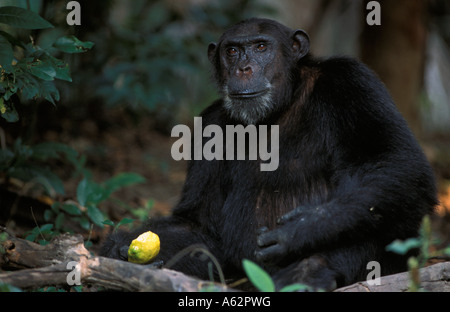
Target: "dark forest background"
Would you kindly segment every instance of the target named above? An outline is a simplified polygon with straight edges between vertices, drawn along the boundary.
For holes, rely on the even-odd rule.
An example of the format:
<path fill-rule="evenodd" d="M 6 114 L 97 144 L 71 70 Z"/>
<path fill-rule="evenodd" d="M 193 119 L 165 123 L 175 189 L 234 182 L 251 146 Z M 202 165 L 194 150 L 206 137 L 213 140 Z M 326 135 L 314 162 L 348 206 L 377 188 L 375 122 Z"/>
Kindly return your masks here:
<path fill-rule="evenodd" d="M 19 91 L 2 104 L 14 107 L 17 118 L 0 118 L 0 224 L 16 234 L 44 244 L 57 234 L 67 232 L 83 234 L 91 251 L 97 252 L 99 244 L 112 227 L 135 226 L 146 217 L 168 214 L 177 201 L 184 181 L 186 163 L 172 160 L 170 153 L 172 126 L 182 123 L 190 125 L 195 117 L 218 96 L 210 77 L 210 70 L 206 53 L 208 44 L 218 38 L 225 28 L 245 18 L 255 16 L 273 18 L 293 28 L 303 28 L 310 35 L 313 54 L 320 56 L 346 54 L 358 58 L 375 70 L 390 91 L 399 108 L 418 138 L 435 171 L 439 186 L 441 204 L 432 220 L 437 249 L 450 243 L 450 2 L 446 0 L 379 0 L 381 7 L 381 26 L 369 26 L 366 22 L 368 0 L 285 0 L 279 1 L 247 0 L 214 1 L 198 0 L 181 1 L 169 0 L 109 0 L 95 1 L 81 0 L 81 26 L 69 26 L 66 21 L 68 0 L 0 1 L 0 7 L 11 5 L 31 10 L 52 24 L 54 28 L 36 29 L 22 29 L 0 24 L 0 30 L 35 48 L 46 49 L 70 66 L 71 81 L 59 80 L 52 81 L 59 94 L 59 101 L 52 101 L 44 96 L 27 97 Z M 71 34 L 83 42 L 91 42 L 95 45 L 83 53 L 66 54 L 50 49 L 57 38 Z M 23 60 L 26 51 L 15 46 L 14 53 L 16 61 Z M 0 89 L 2 97 L 7 91 L 3 85 Z M 49 85 L 43 83 L 41 96 Z"/>

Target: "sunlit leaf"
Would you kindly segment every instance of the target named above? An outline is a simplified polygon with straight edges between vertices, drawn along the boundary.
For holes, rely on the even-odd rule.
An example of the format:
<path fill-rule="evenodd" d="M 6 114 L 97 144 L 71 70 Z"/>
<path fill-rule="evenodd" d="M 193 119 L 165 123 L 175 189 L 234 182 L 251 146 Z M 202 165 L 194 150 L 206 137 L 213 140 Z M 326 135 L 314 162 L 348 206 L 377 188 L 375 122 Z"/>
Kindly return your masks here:
<path fill-rule="evenodd" d="M 286 286 L 281 289 L 280 288 L 280 292 L 291 292 L 306 291 L 311 290 L 311 287 L 307 285 L 303 284 L 296 283 L 291 285 Z"/>
<path fill-rule="evenodd" d="M 252 284 L 261 291 L 266 292 L 275 292 L 275 286 L 273 281 L 270 275 L 259 266 L 255 263 L 249 260 L 245 259 L 242 262 L 244 270 Z"/>
<path fill-rule="evenodd" d="M 403 241 L 401 240 L 396 240 L 394 241 L 386 247 L 386 250 L 389 251 L 402 255 L 404 255 L 409 251 L 414 248 L 418 248 L 422 245 L 420 239 L 416 238 L 411 238 Z"/>

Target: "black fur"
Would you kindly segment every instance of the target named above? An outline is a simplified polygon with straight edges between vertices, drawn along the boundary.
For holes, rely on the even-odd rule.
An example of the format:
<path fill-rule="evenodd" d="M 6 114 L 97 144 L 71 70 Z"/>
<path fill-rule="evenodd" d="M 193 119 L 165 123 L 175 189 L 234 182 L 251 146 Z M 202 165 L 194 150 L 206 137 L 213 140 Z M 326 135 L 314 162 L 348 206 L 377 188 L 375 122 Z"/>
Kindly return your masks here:
<path fill-rule="evenodd" d="M 177 252 L 192 244 L 203 244 L 213 253 L 228 276 L 242 275 L 241 260 L 246 258 L 260 263 L 273 275 L 278 286 L 299 282 L 330 289 L 365 279 L 369 271 L 365 268 L 369 261 L 379 261 L 383 275 L 406 269 L 406 258 L 385 251 L 385 246 L 396 239 L 404 239 L 416 236 L 423 216 L 432 212 L 437 201 L 435 183 L 431 168 L 419 146 L 382 83 L 365 65 L 348 58 L 315 59 L 308 54 L 295 62 L 285 50 L 282 57 L 286 68 L 273 68 L 275 72 L 286 73 L 290 82 L 272 91 L 290 96 L 290 101 L 275 104 L 275 108 L 261 120 L 260 124 L 279 125 L 280 133 L 279 153 L 281 162 L 275 172 L 260 171 L 260 161 L 191 161 L 181 199 L 170 217 L 150 220 L 147 224 L 131 233 L 121 232 L 110 236 L 104 246 L 102 255 L 120 259 L 120 248 L 127 245 L 141 233 L 151 229 L 161 237 L 161 252 L 157 260 L 169 261 Z M 269 24 L 271 29 L 279 27 L 277 38 L 285 47 L 292 40 L 285 27 L 275 22 L 261 19 L 252 19 L 239 24 L 225 33 L 221 40 L 247 31 L 258 25 L 260 30 Z M 202 113 L 204 127 L 210 124 L 224 126 L 242 123 L 231 116 L 219 99 Z M 208 278 L 208 267 L 202 259 L 186 256 L 176 262 L 174 269 L 203 278 Z M 216 79 L 219 84 L 227 80 L 217 51 L 211 45 L 210 58 L 214 65 Z"/>

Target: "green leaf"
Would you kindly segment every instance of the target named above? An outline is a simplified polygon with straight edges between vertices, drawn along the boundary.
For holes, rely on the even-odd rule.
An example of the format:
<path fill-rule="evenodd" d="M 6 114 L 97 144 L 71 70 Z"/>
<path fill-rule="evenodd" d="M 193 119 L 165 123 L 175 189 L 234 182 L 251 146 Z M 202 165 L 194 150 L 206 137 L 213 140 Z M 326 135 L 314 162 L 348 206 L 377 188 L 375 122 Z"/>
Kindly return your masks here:
<path fill-rule="evenodd" d="M 19 116 L 13 105 L 9 105 L 4 102 L 3 98 L 0 98 L 0 113 L 3 118 L 7 121 L 11 123 L 17 122 L 19 120 Z"/>
<path fill-rule="evenodd" d="M 59 50 L 66 53 L 81 53 L 85 52 L 90 49 L 94 46 L 94 43 L 89 41 L 85 42 L 80 41 L 79 39 L 74 36 L 66 36 L 59 38 L 52 46 Z"/>
<path fill-rule="evenodd" d="M 96 183 L 85 178 L 79 183 L 77 190 L 77 199 L 81 206 L 86 206 L 89 204 L 97 204 L 104 200 L 108 198 L 109 192 Z"/>
<path fill-rule="evenodd" d="M 40 233 L 36 233 L 32 232 L 34 233 L 28 234 L 25 238 L 25 240 L 32 242 L 34 242 L 36 238 L 39 234 Z"/>
<path fill-rule="evenodd" d="M 20 89 L 23 98 L 27 100 L 33 99 L 39 95 L 39 79 L 35 77 L 35 76 L 28 72 L 28 70 L 21 59 L 16 66 L 20 68 L 20 74 L 16 76 L 16 85 L 18 89 Z"/>
<path fill-rule="evenodd" d="M 114 226 L 115 225 L 113 221 L 109 220 L 104 220 L 103 223 L 105 225 Z"/>
<path fill-rule="evenodd" d="M 445 255 L 450 256 L 450 246 L 446 247 L 443 251 L 443 252 Z"/>
<path fill-rule="evenodd" d="M 47 168 L 32 164 L 28 163 L 26 155 L 16 157 L 21 158 L 23 163 L 14 165 L 9 172 L 12 177 L 19 179 L 23 181 L 32 181 L 44 187 L 47 193 L 53 196 L 55 192 L 59 194 L 64 195 L 65 194 L 64 187 L 63 183 L 60 178 Z M 16 156 L 20 154 L 16 154 Z"/>
<path fill-rule="evenodd" d="M 22 292 L 22 290 L 21 289 L 16 287 L 9 284 L 1 283 L 0 281 L 0 292 L 14 292 L 14 293 L 18 292 Z"/>
<path fill-rule="evenodd" d="M 56 74 L 55 78 L 66 81 L 71 82 L 72 82 L 71 74 L 69 66 L 70 65 L 61 60 L 55 58 L 51 56 L 49 56 L 49 61 L 51 62 Z"/>
<path fill-rule="evenodd" d="M 64 224 L 64 221 L 65 217 L 64 213 L 60 213 L 60 215 L 59 213 L 55 220 L 55 225 L 56 229 L 61 229 Z"/>
<path fill-rule="evenodd" d="M 53 228 L 53 224 L 46 224 L 40 227 L 40 233 L 44 234 L 48 234 L 53 232 L 51 231 Z"/>
<path fill-rule="evenodd" d="M 56 72 L 52 65 L 47 62 L 45 62 L 41 60 L 36 60 L 32 63 L 28 65 L 28 69 L 30 73 L 39 78 L 45 81 L 53 81 L 56 76 Z"/>
<path fill-rule="evenodd" d="M 145 178 L 138 174 L 132 173 L 121 173 L 105 182 L 104 185 L 105 189 L 110 193 L 111 193 L 121 188 L 129 186 L 134 184 L 141 183 L 145 182 Z"/>
<path fill-rule="evenodd" d="M 52 81 L 43 81 L 40 85 L 40 90 L 39 88 L 40 95 L 50 102 L 54 105 L 55 105 L 55 101 L 59 101 L 60 99 L 60 95 L 58 90 Z"/>
<path fill-rule="evenodd" d="M 8 239 L 8 234 L 6 232 L 2 232 L 1 234 L 0 232 L 0 244 L 4 242 Z"/>
<path fill-rule="evenodd" d="M 55 159 L 59 159 L 61 153 L 68 158 L 72 158 L 77 157 L 78 153 L 72 148 L 65 144 L 56 142 L 46 142 L 37 144 L 32 147 L 34 157 L 41 160 Z"/>
<path fill-rule="evenodd" d="M 134 221 L 134 219 L 127 218 L 123 218 L 119 223 L 118 221 L 117 227 L 124 225 L 133 223 Z"/>
<path fill-rule="evenodd" d="M 47 222 L 51 222 L 49 221 L 53 219 L 53 211 L 49 209 L 46 209 L 44 212 L 44 220 Z M 52 207 L 56 204 L 60 204 L 58 203 L 53 203 Z"/>
<path fill-rule="evenodd" d="M 29 146 L 24 144 L 23 145 L 22 138 L 20 137 L 14 142 L 13 147 L 13 149 L 16 155 L 19 160 L 23 159 L 27 159 L 32 156 L 33 152 Z"/>
<path fill-rule="evenodd" d="M 67 213 L 74 216 L 81 216 L 82 214 L 82 213 L 78 206 L 73 204 L 63 204 L 61 207 L 62 210 Z"/>
<path fill-rule="evenodd" d="M 416 238 L 411 238 L 403 241 L 401 240 L 396 240 L 387 246 L 386 245 L 386 250 L 389 251 L 402 255 L 404 255 L 409 251 L 414 248 L 418 248 L 422 245 L 420 239 Z"/>
<path fill-rule="evenodd" d="M 6 24 L 14 27 L 26 29 L 38 29 L 53 28 L 53 25 L 41 17 L 37 14 L 29 10 L 24 9 L 19 7 L 9 6 L 0 7 L 0 23 Z"/>
<path fill-rule="evenodd" d="M 12 64 L 13 58 L 14 58 L 14 54 L 13 49 L 10 42 L 4 37 L 0 35 L 0 65 L 6 72 L 10 73 L 14 71 Z"/>
<path fill-rule="evenodd" d="M 92 205 L 88 205 L 87 210 L 87 214 L 91 221 L 95 224 L 102 228 L 104 227 L 103 223 L 105 219 L 102 213 L 96 206 Z"/>
<path fill-rule="evenodd" d="M 280 288 L 280 292 L 289 292 L 306 291 L 311 290 L 311 287 L 307 285 L 303 284 L 296 283 L 291 285 L 286 286 L 281 289 Z"/>
<path fill-rule="evenodd" d="M 38 182 L 44 186 L 48 194 L 52 194 L 53 191 L 59 194 L 64 195 L 65 194 L 64 185 L 61 179 L 55 174 L 50 170 L 44 167 L 32 166 L 26 166 L 26 168 L 30 177 L 34 176 L 34 181 Z"/>
<path fill-rule="evenodd" d="M 42 51 L 38 51 L 42 53 L 36 53 L 35 57 L 46 64 L 46 65 L 51 67 L 53 70 L 54 74 L 54 78 L 70 82 L 72 82 L 69 65 L 64 61 L 56 58 L 49 54 L 49 53 Z"/>
<path fill-rule="evenodd" d="M 20 39 L 16 38 L 9 33 L 4 31 L 0 30 L 0 36 L 2 36 L 7 40 L 10 42 L 11 46 L 16 46 L 24 48 L 24 44 Z"/>
<path fill-rule="evenodd" d="M 38 241 L 39 245 L 44 246 L 49 244 L 50 242 L 46 240 L 40 240 Z"/>
<path fill-rule="evenodd" d="M 256 288 L 263 292 L 275 292 L 275 286 L 273 281 L 270 275 L 259 266 L 255 263 L 249 260 L 244 259 L 242 263 L 245 271 L 249 279 Z"/>
<path fill-rule="evenodd" d="M 83 216 L 83 217 L 78 218 L 76 217 L 73 218 L 74 221 L 78 221 L 81 227 L 86 230 L 90 230 L 91 224 L 87 218 Z"/>
<path fill-rule="evenodd" d="M 89 185 L 89 181 L 85 178 L 78 184 L 77 191 L 77 199 L 78 203 L 82 206 L 86 206 L 87 202 L 90 192 Z"/>
<path fill-rule="evenodd" d="M 91 248 L 93 245 L 92 241 L 85 241 L 84 243 L 84 247 L 87 249 Z M 76 292 L 82 292 L 82 290 L 80 289 Z"/>

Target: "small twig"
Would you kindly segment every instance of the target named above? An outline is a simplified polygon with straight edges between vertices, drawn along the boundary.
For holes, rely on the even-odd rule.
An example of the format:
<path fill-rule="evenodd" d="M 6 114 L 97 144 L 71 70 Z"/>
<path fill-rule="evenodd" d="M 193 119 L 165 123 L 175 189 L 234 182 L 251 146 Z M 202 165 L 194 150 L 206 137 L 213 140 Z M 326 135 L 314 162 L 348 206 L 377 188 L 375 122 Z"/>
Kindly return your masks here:
<path fill-rule="evenodd" d="M 428 260 L 433 260 L 446 261 L 450 261 L 450 255 L 446 256 L 448 255 L 441 255 L 437 256 L 433 256 L 428 258 Z"/>
<path fill-rule="evenodd" d="M 36 225 L 40 235 L 43 240 L 46 241 L 46 240 L 43 235 L 41 231 L 40 232 L 40 228 L 36 218 L 35 217 L 33 210 L 33 209 L 32 205 L 30 208 L 32 216 L 33 219 Z"/>
<path fill-rule="evenodd" d="M 249 279 L 245 277 L 246 278 L 243 278 L 231 283 L 228 285 L 227 286 L 231 288 L 236 288 L 241 285 L 248 282 L 249 280 Z"/>

